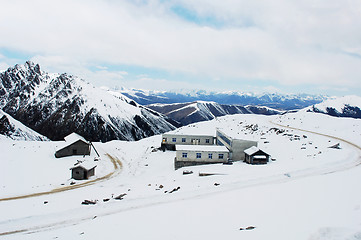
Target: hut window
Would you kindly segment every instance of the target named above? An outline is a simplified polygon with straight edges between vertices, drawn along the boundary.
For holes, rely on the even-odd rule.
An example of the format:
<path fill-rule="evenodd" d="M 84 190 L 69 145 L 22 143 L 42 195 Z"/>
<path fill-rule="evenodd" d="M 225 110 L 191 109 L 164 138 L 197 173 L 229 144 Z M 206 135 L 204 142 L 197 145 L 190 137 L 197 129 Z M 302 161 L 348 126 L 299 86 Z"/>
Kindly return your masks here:
<path fill-rule="evenodd" d="M 77 171 L 74 173 L 78 174 L 81 172 Z"/>
<path fill-rule="evenodd" d="M 186 138 L 182 138 L 182 142 L 186 142 Z"/>
<path fill-rule="evenodd" d="M 167 142 L 167 138 L 163 138 L 163 143 Z"/>
<path fill-rule="evenodd" d="M 208 156 L 209 159 L 212 159 L 213 155 L 212 157 L 212 153 L 209 153 Z"/>
<path fill-rule="evenodd" d="M 199 159 L 201 158 L 201 153 L 196 153 L 196 158 Z"/>
<path fill-rule="evenodd" d="M 187 158 L 187 153 L 182 153 L 182 158 Z"/>
<path fill-rule="evenodd" d="M 224 158 L 224 154 L 219 154 L 219 159 L 223 159 Z"/>
<path fill-rule="evenodd" d="M 205 141 L 207 144 L 210 143 L 210 139 L 206 139 Z"/>
<path fill-rule="evenodd" d="M 176 138 L 172 138 L 172 142 L 176 142 Z"/>

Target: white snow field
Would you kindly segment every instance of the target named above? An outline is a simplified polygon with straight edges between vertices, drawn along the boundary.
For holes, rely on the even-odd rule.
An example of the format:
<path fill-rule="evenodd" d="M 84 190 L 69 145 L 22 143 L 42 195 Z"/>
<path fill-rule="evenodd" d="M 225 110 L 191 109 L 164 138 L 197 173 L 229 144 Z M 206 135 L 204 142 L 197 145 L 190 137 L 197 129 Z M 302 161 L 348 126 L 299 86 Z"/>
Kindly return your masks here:
<path fill-rule="evenodd" d="M 259 147 L 270 154 L 274 160 L 266 165 L 249 165 L 240 161 L 230 165 L 215 164 L 174 169 L 175 151 L 157 151 L 161 141 L 160 135 L 134 142 L 115 141 L 94 144 L 101 156 L 92 184 L 65 191 L 29 197 L 25 195 L 71 186 L 70 169 L 80 157 L 54 158 L 54 152 L 59 142 L 29 142 L 1 139 L 0 149 L 2 153 L 0 173 L 0 239 L 165 239 L 293 239 L 325 240 L 336 239 L 355 240 L 361 238 L 361 120 L 329 117 L 325 115 L 300 111 L 279 116 L 235 115 L 218 118 L 211 121 L 193 124 L 174 131 L 189 134 L 214 134 L 217 127 L 235 137 L 259 141 Z M 122 169 L 115 169 L 107 154 L 121 161 Z M 82 205 L 82 200 L 99 200 L 93 205 Z M 282 127 L 276 124 L 307 130 L 314 133 Z M 193 174 L 183 175 L 183 170 L 191 170 Z M 8 198 L 22 195 L 26 197 L 12 200 Z M 209 176 L 199 176 L 199 172 L 213 174 Z M 339 143 L 340 149 L 328 148 Z M 114 199 L 121 194 L 125 194 L 121 200 Z M 85 161 L 93 161 L 94 153 Z M 75 186 L 87 181 L 75 181 Z M 114 171 L 110 177 L 101 178 Z"/>

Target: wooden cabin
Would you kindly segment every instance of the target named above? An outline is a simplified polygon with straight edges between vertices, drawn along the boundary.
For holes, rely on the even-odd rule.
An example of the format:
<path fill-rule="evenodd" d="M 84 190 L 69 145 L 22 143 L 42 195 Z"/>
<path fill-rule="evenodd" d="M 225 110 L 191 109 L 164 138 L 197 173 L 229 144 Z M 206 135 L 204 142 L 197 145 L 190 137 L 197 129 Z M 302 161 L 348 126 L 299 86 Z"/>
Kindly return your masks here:
<path fill-rule="evenodd" d="M 249 163 L 250 164 L 266 164 L 269 162 L 270 156 L 269 154 L 261 150 L 257 147 L 255 146 L 253 146 L 249 148 L 245 150 L 244 149 L 245 158 L 245 162 Z"/>

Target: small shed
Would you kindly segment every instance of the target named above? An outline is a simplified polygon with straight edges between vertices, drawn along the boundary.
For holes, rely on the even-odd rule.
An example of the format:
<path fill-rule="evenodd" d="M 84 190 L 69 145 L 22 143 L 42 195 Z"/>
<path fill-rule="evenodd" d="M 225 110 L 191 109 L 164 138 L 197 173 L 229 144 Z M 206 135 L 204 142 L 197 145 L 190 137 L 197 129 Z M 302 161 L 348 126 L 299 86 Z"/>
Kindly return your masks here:
<path fill-rule="evenodd" d="M 97 165 L 91 162 L 84 162 L 86 163 L 81 163 L 74 166 L 75 167 L 70 168 L 71 172 L 71 178 L 75 179 L 76 180 L 85 180 L 89 178 L 90 177 L 95 175 L 95 169 Z"/>
<path fill-rule="evenodd" d="M 87 141 L 81 136 L 75 133 L 73 133 L 65 137 L 65 146 L 62 147 L 56 151 L 55 156 L 57 158 L 69 156 L 78 155 L 90 155 L 91 147 L 91 143 Z"/>
<path fill-rule="evenodd" d="M 253 146 L 249 148 L 245 150 L 244 149 L 245 157 L 245 162 L 249 163 L 250 164 L 266 164 L 269 162 L 270 156 L 269 154 L 263 151 L 257 147 L 255 146 Z"/>

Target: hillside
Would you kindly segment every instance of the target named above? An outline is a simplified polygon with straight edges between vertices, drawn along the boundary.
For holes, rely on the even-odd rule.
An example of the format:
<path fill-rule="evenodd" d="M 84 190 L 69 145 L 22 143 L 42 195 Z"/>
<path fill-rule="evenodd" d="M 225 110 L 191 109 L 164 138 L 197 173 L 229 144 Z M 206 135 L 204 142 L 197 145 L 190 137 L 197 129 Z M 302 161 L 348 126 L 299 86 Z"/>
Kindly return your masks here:
<path fill-rule="evenodd" d="M 102 89 L 96 88 L 78 77 L 67 74 L 50 74 L 40 70 L 40 66 L 29 61 L 22 65 L 17 65 L 0 74 L 0 108 L 5 112 L 35 131 L 53 140 L 61 140 L 65 136 L 75 131 L 90 141 L 131 140 L 136 140 L 174 129 L 173 121 L 162 115 L 141 106 L 119 93 L 115 94 Z"/>
<path fill-rule="evenodd" d="M 357 96 L 346 96 L 342 97 L 336 97 L 332 99 L 327 100 L 321 103 L 314 105 L 305 109 L 309 112 L 321 113 L 336 117 L 342 117 L 361 118 L 361 98 Z"/>
<path fill-rule="evenodd" d="M 0 135 L 4 135 L 8 138 L 15 140 L 36 141 L 47 141 L 48 139 L 29 128 L 25 126 L 20 122 L 14 119 L 9 115 L 0 110 Z"/>

